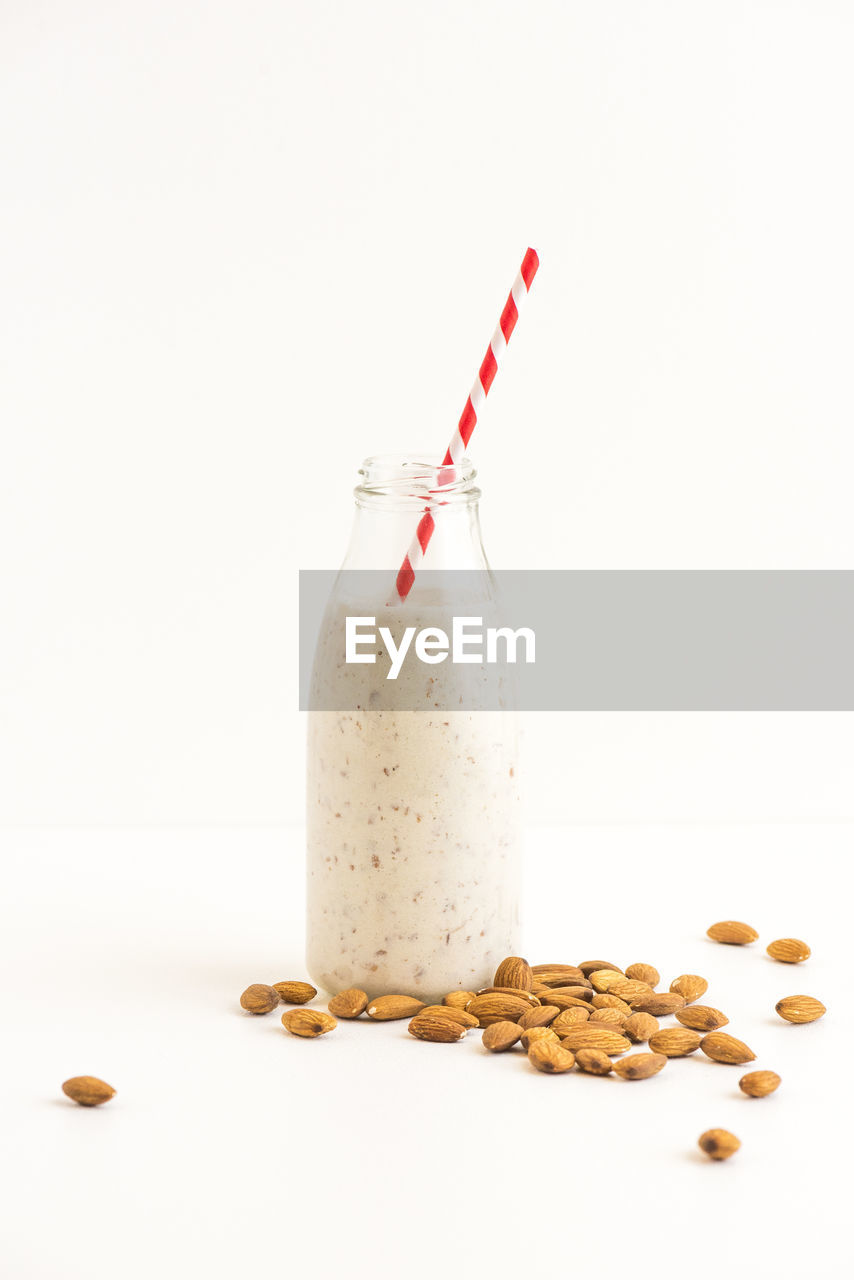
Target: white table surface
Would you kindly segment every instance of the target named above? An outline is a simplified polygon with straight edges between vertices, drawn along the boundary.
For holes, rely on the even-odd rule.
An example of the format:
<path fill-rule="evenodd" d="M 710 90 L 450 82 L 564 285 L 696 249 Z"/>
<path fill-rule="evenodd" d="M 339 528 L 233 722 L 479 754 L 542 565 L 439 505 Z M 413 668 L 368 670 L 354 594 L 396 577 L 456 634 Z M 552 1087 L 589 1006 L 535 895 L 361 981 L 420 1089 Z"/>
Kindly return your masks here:
<path fill-rule="evenodd" d="M 301 830 L 12 831 L 4 833 L 0 971 L 3 983 L 3 1274 L 15 1280 L 344 1274 L 357 1277 L 511 1276 L 532 1263 L 558 1273 L 720 1276 L 725 1259 L 743 1276 L 829 1276 L 847 1243 L 851 1111 L 848 922 L 852 825 L 828 825 L 539 829 L 529 833 L 525 952 L 531 961 L 577 961 L 590 956 L 655 963 L 666 983 L 679 972 L 701 972 L 711 983 L 705 1001 L 723 1009 L 758 1056 L 750 1068 L 720 1066 L 697 1053 L 644 1082 L 537 1074 L 520 1051 L 489 1056 L 472 1032 L 459 1045 L 422 1044 L 408 1036 L 405 1024 L 344 1023 L 321 1041 L 299 1041 L 283 1032 L 278 1014 L 254 1018 L 239 1011 L 238 996 L 249 982 L 303 977 Z M 117 1098 L 98 1110 L 79 1109 L 62 1096 L 59 1084 L 74 1074 L 96 1074 L 117 1087 Z M 829 1008 L 822 1022 L 793 1028 L 775 1016 L 774 1002 L 790 992 L 816 994 Z M 717 946 L 703 932 L 720 917 L 750 920 L 762 937 L 751 949 Z M 697 1136 L 716 1125 L 734 1130 L 744 1145 L 732 1161 L 714 1165 L 697 1151 Z M 763 944 L 778 936 L 802 936 L 814 949 L 806 965 L 782 967 L 766 957 Z M 751 1068 L 774 1068 L 784 1079 L 776 1095 L 758 1101 L 741 1096 L 736 1080 Z"/>

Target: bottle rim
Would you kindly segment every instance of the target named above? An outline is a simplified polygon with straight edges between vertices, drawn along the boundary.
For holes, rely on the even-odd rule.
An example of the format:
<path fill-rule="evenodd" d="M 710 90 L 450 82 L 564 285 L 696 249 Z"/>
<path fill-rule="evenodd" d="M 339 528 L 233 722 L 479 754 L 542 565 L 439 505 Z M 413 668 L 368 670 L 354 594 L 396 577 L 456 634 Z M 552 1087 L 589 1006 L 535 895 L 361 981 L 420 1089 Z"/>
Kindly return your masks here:
<path fill-rule="evenodd" d="M 425 460 L 429 455 L 426 450 L 422 453 L 393 453 L 377 454 L 366 458 L 359 470 L 361 481 L 354 492 L 357 502 L 361 505 L 377 503 L 419 507 L 437 505 L 460 504 L 467 505 L 480 499 L 480 490 L 473 484 L 477 473 L 469 459 L 465 457 L 455 464 L 445 465 Z"/>

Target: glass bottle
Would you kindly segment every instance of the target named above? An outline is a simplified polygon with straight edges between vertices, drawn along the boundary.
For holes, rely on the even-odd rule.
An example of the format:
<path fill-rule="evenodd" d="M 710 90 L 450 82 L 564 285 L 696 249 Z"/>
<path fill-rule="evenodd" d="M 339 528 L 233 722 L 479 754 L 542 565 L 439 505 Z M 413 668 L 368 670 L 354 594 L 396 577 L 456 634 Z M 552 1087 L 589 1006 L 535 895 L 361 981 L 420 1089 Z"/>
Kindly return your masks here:
<path fill-rule="evenodd" d="M 469 613 L 487 611 L 495 588 L 481 542 L 475 472 L 466 459 L 455 467 L 439 467 L 402 456 L 379 456 L 363 463 L 351 543 L 331 598 L 311 677 L 320 707 L 332 686 L 346 678 L 349 709 L 311 709 L 308 714 L 307 789 L 307 967 L 315 985 L 331 992 L 357 986 L 371 997 L 385 993 L 410 994 L 430 1002 L 455 989 L 476 989 L 490 984 L 499 960 L 517 952 L 520 906 L 520 829 L 515 709 L 446 709 L 427 701 L 413 710 L 411 685 L 389 683 L 377 665 L 344 665 L 342 614 L 365 609 L 353 603 L 349 585 L 365 570 L 379 570 L 390 589 L 421 514 L 429 504 L 436 522 L 422 569 L 404 606 L 407 620 L 423 626 L 430 604 L 419 597 L 419 584 L 438 570 L 470 570 L 465 580 L 480 599 L 465 602 Z M 414 674 L 428 689 L 459 676 L 447 662 Z"/>

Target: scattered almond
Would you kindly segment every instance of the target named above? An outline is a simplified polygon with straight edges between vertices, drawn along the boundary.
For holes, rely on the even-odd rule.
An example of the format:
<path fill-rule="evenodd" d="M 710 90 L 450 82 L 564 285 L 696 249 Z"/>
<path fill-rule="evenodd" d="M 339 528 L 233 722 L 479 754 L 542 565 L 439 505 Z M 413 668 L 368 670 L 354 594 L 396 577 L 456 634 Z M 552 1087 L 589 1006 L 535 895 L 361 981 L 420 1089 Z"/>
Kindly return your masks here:
<path fill-rule="evenodd" d="M 242 994 L 240 998 L 240 1004 L 243 1009 L 253 1014 L 265 1014 L 276 1008 L 280 1002 L 278 993 L 273 987 L 263 984 L 251 984 Z"/>
<path fill-rule="evenodd" d="M 502 995 L 513 996 L 525 1002 L 528 1007 L 536 1007 L 542 1003 L 539 997 L 529 990 L 519 988 L 497 987 L 493 986 L 484 988 L 477 992 L 477 996 L 492 995 Z"/>
<path fill-rule="evenodd" d="M 424 1003 L 410 996 L 393 994 L 389 994 L 377 998 L 369 1003 L 366 1010 L 369 1017 L 377 1021 L 395 1020 L 413 1017 L 425 1007 Z"/>
<path fill-rule="evenodd" d="M 614 1008 L 624 1013 L 628 1016 L 632 1013 L 631 1007 L 625 1001 L 615 994 L 609 993 L 596 993 L 593 997 L 591 1003 L 594 1009 Z"/>
<path fill-rule="evenodd" d="M 641 963 L 636 963 L 627 967 L 625 973 L 628 979 L 640 981 L 645 983 L 654 988 L 658 985 L 661 979 L 659 971 L 652 965 Z"/>
<path fill-rule="evenodd" d="M 586 976 L 579 967 L 562 964 L 544 964 L 532 966 L 532 974 L 534 981 L 547 986 L 560 986 L 586 982 Z"/>
<path fill-rule="evenodd" d="M 732 945 L 744 945 L 754 942 L 759 936 L 756 930 L 744 923 L 736 921 L 722 921 L 710 926 L 707 931 L 707 936 L 717 942 Z"/>
<path fill-rule="evenodd" d="M 582 1048 L 592 1048 L 599 1049 L 609 1055 L 616 1055 L 627 1051 L 631 1046 L 630 1040 L 617 1031 L 605 1026 L 595 1026 L 589 1023 L 570 1027 L 561 1033 L 561 1039 L 564 1046 L 573 1052 Z"/>
<path fill-rule="evenodd" d="M 337 1018 L 350 1019 L 359 1017 L 367 1007 L 368 997 L 364 991 L 356 988 L 350 988 L 338 993 L 329 1001 L 328 1008 L 329 1012 Z"/>
<path fill-rule="evenodd" d="M 630 1001 L 631 1006 L 634 1011 L 645 1012 L 657 1017 L 665 1016 L 675 1013 L 683 1007 L 685 1003 L 684 997 L 677 993 L 662 993 L 652 992 L 647 995 L 640 996 Z"/>
<path fill-rule="evenodd" d="M 419 1040 L 445 1043 L 458 1042 L 466 1036 L 466 1027 L 447 1014 L 431 1012 L 424 1010 L 411 1020 L 408 1027 L 409 1033 Z"/>
<path fill-rule="evenodd" d="M 527 961 L 519 957 L 507 957 L 499 965 L 495 973 L 493 981 L 496 987 L 514 988 L 525 990 L 530 990 L 533 982 L 533 972 Z"/>
<path fill-rule="evenodd" d="M 441 1016 L 449 1019 L 466 1029 L 476 1029 L 479 1025 L 478 1019 L 466 1011 L 442 1004 L 440 1005 L 429 1005 L 424 1007 L 417 1016 L 430 1015 Z"/>
<path fill-rule="evenodd" d="M 589 978 L 592 972 L 601 971 L 613 971 L 619 973 L 623 972 L 620 967 L 607 961 L 586 961 L 581 963 L 577 966 L 585 976 Z"/>
<path fill-rule="evenodd" d="M 654 1052 L 662 1054 L 668 1057 L 679 1057 L 686 1056 L 694 1052 L 700 1047 L 701 1037 L 697 1031 L 680 1028 L 661 1029 L 649 1038 L 649 1048 Z"/>
<path fill-rule="evenodd" d="M 611 1007 L 592 1009 L 589 1021 L 591 1026 L 601 1024 L 622 1027 L 625 1023 L 630 1015 Z"/>
<path fill-rule="evenodd" d="M 593 989 L 589 986 L 571 985 L 549 988 L 547 996 L 543 998 L 546 1003 L 554 1003 L 557 998 L 570 998 L 591 1004 L 594 996 Z"/>
<path fill-rule="evenodd" d="M 530 1008 L 518 1021 L 520 1026 L 523 1030 L 548 1025 L 558 1017 L 561 1011 L 556 1005 L 542 1005 L 537 1008 Z"/>
<path fill-rule="evenodd" d="M 559 1043 L 543 1038 L 533 1041 L 528 1051 L 528 1058 L 531 1063 L 538 1071 L 549 1074 L 557 1074 L 568 1072 L 574 1066 L 575 1060 L 573 1053 Z"/>
<path fill-rule="evenodd" d="M 527 1012 L 531 1006 L 529 1002 L 517 996 L 497 993 L 478 994 L 467 1007 L 467 1011 L 477 1018 L 481 1027 L 487 1027 L 493 1022 L 506 1020 L 516 1021 Z"/>
<path fill-rule="evenodd" d="M 734 1154 L 741 1146 L 740 1140 L 731 1133 L 723 1129 L 711 1129 L 702 1134 L 698 1140 L 698 1144 L 702 1151 L 714 1160 L 725 1160 Z"/>
<path fill-rule="evenodd" d="M 542 1040 L 549 1041 L 555 1043 L 560 1043 L 560 1038 L 550 1027 L 534 1027 L 522 1031 L 521 1040 L 523 1048 L 527 1051 L 534 1042 Z"/>
<path fill-rule="evenodd" d="M 591 1007 L 590 1001 L 577 997 L 568 995 L 558 989 L 551 989 L 548 996 L 543 998 L 551 1005 L 556 1006 L 562 1010 L 573 1008 L 582 1008 L 590 1011 Z"/>
<path fill-rule="evenodd" d="M 656 994 L 650 985 L 641 981 L 624 978 L 611 985 L 610 992 L 631 1005 L 636 1000 Z"/>
<path fill-rule="evenodd" d="M 660 1072 L 667 1063 L 667 1057 L 660 1053 L 636 1053 L 621 1059 L 614 1063 L 613 1069 L 616 1074 L 627 1080 L 635 1080 L 648 1078 Z"/>
<path fill-rule="evenodd" d="M 634 1043 L 641 1043 L 646 1041 L 659 1030 L 659 1023 L 651 1014 L 640 1012 L 631 1015 L 626 1021 L 623 1027 L 624 1034 Z"/>
<path fill-rule="evenodd" d="M 766 1096 L 775 1091 L 781 1083 L 781 1077 L 774 1072 L 767 1070 L 761 1070 L 745 1074 L 739 1081 L 739 1087 L 746 1094 L 751 1097 L 757 1098 Z"/>
<path fill-rule="evenodd" d="M 613 1064 L 607 1054 L 599 1049 L 579 1049 L 575 1056 L 578 1068 L 588 1074 L 603 1076 L 611 1072 Z"/>
<path fill-rule="evenodd" d="M 609 991 L 615 983 L 628 981 L 622 971 L 610 969 L 603 969 L 594 971 L 589 976 L 589 980 L 593 988 L 597 992 L 604 993 Z"/>
<path fill-rule="evenodd" d="M 287 1004 L 302 1005 L 307 1003 L 317 995 L 317 989 L 305 982 L 289 980 L 275 983 L 273 987 L 278 994 L 280 1001 Z"/>
<path fill-rule="evenodd" d="M 704 978 L 698 975 L 683 974 L 676 978 L 670 985 L 670 991 L 682 995 L 685 1000 L 686 1004 L 691 1004 L 702 997 L 708 989 L 708 983 Z"/>
<path fill-rule="evenodd" d="M 443 1002 L 446 1006 L 461 1009 L 466 1009 L 468 1005 L 475 997 L 476 993 L 472 991 L 460 990 L 447 993 L 445 996 Z"/>
<path fill-rule="evenodd" d="M 793 995 L 784 998 L 777 1002 L 775 1008 L 780 1017 L 793 1024 L 803 1024 L 812 1022 L 822 1017 L 826 1012 L 825 1006 L 816 998 L 805 995 Z"/>
<path fill-rule="evenodd" d="M 719 1010 L 709 1006 L 694 1005 L 676 1011 L 676 1019 L 685 1027 L 700 1031 L 713 1031 L 728 1024 L 729 1020 L 727 1016 Z"/>
<path fill-rule="evenodd" d="M 787 938 L 773 941 L 766 948 L 768 955 L 775 960 L 784 963 L 800 963 L 809 958 L 812 952 L 806 943 L 797 939 Z"/>
<path fill-rule="evenodd" d="M 483 1032 L 482 1041 L 485 1048 L 492 1052 L 502 1052 L 507 1050 L 519 1041 L 523 1033 L 521 1027 L 516 1023 L 508 1021 L 499 1021 L 490 1024 Z"/>
<path fill-rule="evenodd" d="M 114 1096 L 116 1091 L 108 1084 L 98 1078 L 90 1076 L 72 1077 L 65 1081 L 61 1087 L 64 1094 L 77 1104 L 86 1107 L 94 1107 L 107 1102 Z"/>
<path fill-rule="evenodd" d="M 751 1061 L 755 1059 L 755 1055 L 746 1044 L 725 1032 L 714 1031 L 703 1036 L 700 1042 L 700 1048 L 708 1057 L 717 1062 L 733 1065 L 737 1065 Z"/>
<path fill-rule="evenodd" d="M 552 1027 L 558 1035 L 564 1034 L 567 1029 L 578 1024 L 587 1022 L 590 1015 L 589 1008 L 584 1008 L 573 1007 L 561 1011 L 558 1016 L 551 1024 Z"/>
<path fill-rule="evenodd" d="M 281 1021 L 286 1030 L 296 1036 L 306 1038 L 315 1038 L 332 1030 L 337 1026 L 336 1019 L 324 1011 L 302 1008 L 289 1010 L 282 1014 Z"/>

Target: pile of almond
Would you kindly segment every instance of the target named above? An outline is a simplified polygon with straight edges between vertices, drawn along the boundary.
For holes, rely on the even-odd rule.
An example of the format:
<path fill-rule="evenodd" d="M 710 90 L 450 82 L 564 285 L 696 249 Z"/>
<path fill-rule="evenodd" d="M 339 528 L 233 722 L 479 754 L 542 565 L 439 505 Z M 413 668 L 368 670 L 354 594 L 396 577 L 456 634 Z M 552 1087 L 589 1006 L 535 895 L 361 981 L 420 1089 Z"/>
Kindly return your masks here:
<path fill-rule="evenodd" d="M 326 1012 L 303 1007 L 318 993 L 310 984 L 294 981 L 251 985 L 240 998 L 243 1009 L 261 1015 L 284 1003 L 300 1006 L 282 1013 L 282 1023 L 292 1035 L 313 1039 L 335 1029 L 338 1019 L 368 1018 L 375 1021 L 409 1020 L 408 1031 L 417 1040 L 445 1043 L 459 1043 L 470 1030 L 481 1029 L 483 1048 L 494 1054 L 521 1047 L 530 1066 L 545 1074 L 563 1074 L 573 1071 L 634 1081 L 654 1077 L 673 1059 L 700 1052 L 714 1062 L 740 1066 L 756 1060 L 752 1048 L 724 1029 L 730 1019 L 719 1008 L 699 1003 L 709 989 L 705 977 L 681 973 L 661 991 L 661 973 L 650 963 L 633 963 L 624 970 L 607 960 L 531 964 L 515 955 L 500 962 L 490 986 L 477 991 L 453 990 L 439 1004 L 427 1005 L 410 995 L 391 993 L 370 999 L 364 991 L 352 987 L 333 996 Z M 775 1007 L 780 1016 L 793 1024 L 814 1021 L 825 1013 L 824 1005 L 812 996 L 795 995 L 782 998 Z M 714 942 L 744 946 L 758 939 L 756 931 L 742 922 L 724 921 L 711 926 L 706 933 Z M 714 1160 L 728 1159 L 740 1146 L 738 1138 L 724 1130 L 709 1130 L 699 1138 L 700 1148 Z M 766 1097 L 780 1086 L 780 1076 L 770 1070 L 753 1070 L 740 1078 L 741 1091 L 750 1098 Z M 810 956 L 809 946 L 797 939 L 778 939 L 767 946 L 768 955 L 782 963 L 800 963 Z M 660 1020 L 674 1018 L 677 1025 L 662 1025 Z"/>

